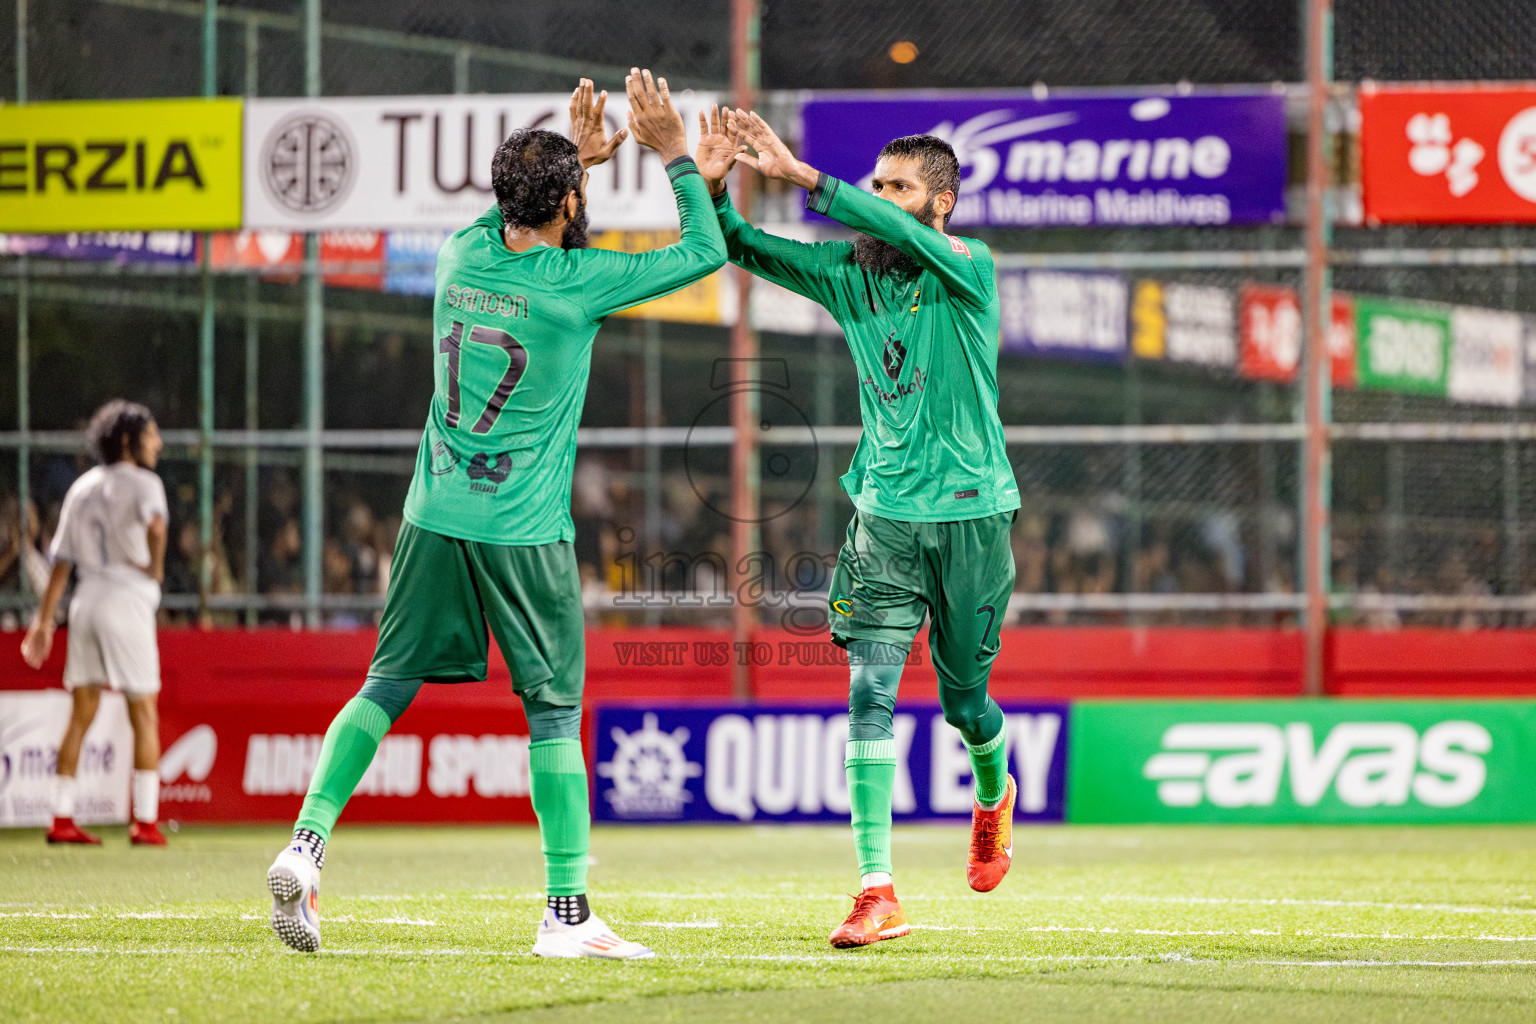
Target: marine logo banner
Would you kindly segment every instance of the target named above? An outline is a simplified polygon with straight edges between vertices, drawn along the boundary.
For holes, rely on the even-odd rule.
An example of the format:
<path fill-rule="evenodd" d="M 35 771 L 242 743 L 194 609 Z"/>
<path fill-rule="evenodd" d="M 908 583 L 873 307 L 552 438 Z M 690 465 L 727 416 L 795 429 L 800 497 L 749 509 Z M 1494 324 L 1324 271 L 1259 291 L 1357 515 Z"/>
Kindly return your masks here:
<path fill-rule="evenodd" d="M 0 231 L 26 232 L 215 230 L 239 227 L 241 212 L 242 101 L 235 99 L 160 100 L 44 103 L 0 106 Z"/>
<path fill-rule="evenodd" d="M 1183 95 L 1064 95 L 1038 99 L 1029 93 L 924 98 L 917 96 L 866 99 L 839 95 L 817 96 L 804 105 L 802 142 L 805 160 L 824 172 L 867 188 L 879 151 L 891 138 L 932 133 L 952 143 L 964 177 L 950 229 L 967 227 L 1219 225 L 1284 221 L 1287 162 L 1284 97 L 1266 92 Z"/>

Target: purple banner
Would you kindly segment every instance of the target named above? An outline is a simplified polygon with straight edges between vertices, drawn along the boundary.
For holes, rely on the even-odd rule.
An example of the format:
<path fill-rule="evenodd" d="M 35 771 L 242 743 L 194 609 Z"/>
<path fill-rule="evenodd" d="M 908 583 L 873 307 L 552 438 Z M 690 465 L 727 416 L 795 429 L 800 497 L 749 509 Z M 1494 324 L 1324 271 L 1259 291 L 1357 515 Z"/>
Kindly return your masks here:
<path fill-rule="evenodd" d="M 848 724 L 847 706 L 826 705 L 606 705 L 597 707 L 594 819 L 608 821 L 758 822 L 763 821 L 848 821 L 849 803 L 843 763 Z M 897 767 L 892 809 L 896 821 L 970 816 L 973 782 L 967 753 L 959 733 L 946 723 L 937 707 L 897 705 L 894 721 Z M 1004 704 L 1009 765 L 1019 787 L 1015 818 L 1022 822 L 1058 822 L 1064 818 L 1068 709 L 1066 703 Z"/>
<path fill-rule="evenodd" d="M 40 235 L 0 234 L 0 252 L 10 255 L 33 255 L 47 258 L 121 262 L 193 262 L 197 257 L 196 237 L 193 231 L 114 231 Z"/>
<path fill-rule="evenodd" d="M 960 96 L 940 99 L 814 99 L 803 106 L 802 158 L 821 171 L 867 188 L 879 150 L 894 137 L 926 133 L 943 137 L 954 146 L 962 171 L 962 187 L 950 227 L 1137 226 L 1250 224 L 1284 221 L 1287 143 L 1283 97 L 1275 93 L 1175 96 L 1128 95 L 1034 99 L 1031 95 Z"/>
<path fill-rule="evenodd" d="M 1128 343 L 1127 314 L 1128 286 L 1125 279 L 1114 274 L 1032 270 L 1002 270 L 998 274 L 1001 350 L 1026 354 L 1098 362 L 1122 363 L 1127 359 Z"/>

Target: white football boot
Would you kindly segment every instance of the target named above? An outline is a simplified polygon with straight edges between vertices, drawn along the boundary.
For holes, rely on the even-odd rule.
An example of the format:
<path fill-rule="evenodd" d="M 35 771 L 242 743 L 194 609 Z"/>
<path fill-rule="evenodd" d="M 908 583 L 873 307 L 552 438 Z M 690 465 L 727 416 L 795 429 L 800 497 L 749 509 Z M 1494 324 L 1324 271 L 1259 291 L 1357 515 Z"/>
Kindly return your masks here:
<path fill-rule="evenodd" d="M 618 938 L 603 920 L 594 914 L 578 925 L 568 925 L 560 921 L 553 911 L 546 907 L 532 952 L 537 956 L 553 958 L 591 958 L 621 960 L 647 959 L 656 956 L 652 950 L 638 943 Z"/>
<path fill-rule="evenodd" d="M 267 886 L 273 898 L 272 927 L 277 937 L 295 950 L 312 953 L 318 951 L 321 945 L 318 905 L 319 871 L 316 867 L 308 845 L 299 841 L 292 841 L 277 857 L 267 873 Z"/>

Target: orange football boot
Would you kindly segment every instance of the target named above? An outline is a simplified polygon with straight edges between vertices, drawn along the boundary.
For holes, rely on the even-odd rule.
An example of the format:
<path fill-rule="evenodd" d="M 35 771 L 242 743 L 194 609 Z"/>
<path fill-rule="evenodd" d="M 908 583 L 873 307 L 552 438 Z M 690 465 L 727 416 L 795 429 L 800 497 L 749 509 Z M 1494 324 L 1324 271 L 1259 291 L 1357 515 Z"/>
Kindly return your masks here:
<path fill-rule="evenodd" d="M 1016 800 L 1016 783 L 1009 774 L 1004 798 L 995 809 L 985 810 L 973 801 L 973 819 L 971 841 L 967 865 L 967 882 L 973 890 L 983 892 L 990 891 L 998 886 L 1010 868 L 1013 848 L 1012 827 L 1013 812 Z"/>
<path fill-rule="evenodd" d="M 908 935 L 911 931 L 895 895 L 893 885 L 865 888 L 855 899 L 854 907 L 843 924 L 832 932 L 830 938 L 831 945 L 837 948 L 853 948 Z"/>
<path fill-rule="evenodd" d="M 131 845 L 142 845 L 167 846 L 167 840 L 158 828 L 157 823 L 145 823 L 134 820 L 130 825 L 129 836 Z"/>

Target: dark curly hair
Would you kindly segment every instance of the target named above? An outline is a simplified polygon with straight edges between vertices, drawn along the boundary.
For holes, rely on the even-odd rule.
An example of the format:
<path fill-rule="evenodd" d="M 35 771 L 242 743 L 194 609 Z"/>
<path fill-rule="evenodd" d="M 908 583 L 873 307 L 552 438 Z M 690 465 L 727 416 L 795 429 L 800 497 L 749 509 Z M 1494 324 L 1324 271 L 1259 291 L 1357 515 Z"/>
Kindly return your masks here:
<path fill-rule="evenodd" d="M 565 196 L 573 192 L 580 194 L 583 171 L 576 146 L 566 137 L 547 130 L 524 128 L 513 132 L 499 147 L 492 161 L 492 185 L 498 206 L 507 225 L 537 229 L 554 219 Z"/>
<path fill-rule="evenodd" d="M 117 463 L 126 455 L 138 460 L 143 432 L 154 422 L 153 414 L 145 405 L 115 398 L 99 408 L 93 416 L 87 429 L 87 437 L 103 464 Z"/>
<path fill-rule="evenodd" d="M 944 140 L 935 136 L 925 134 L 900 137 L 889 142 L 879 153 L 879 157 L 919 158 L 921 162 L 920 174 L 928 190 L 930 197 L 934 197 L 947 190 L 959 196 L 961 178 L 958 160 L 951 145 Z M 946 226 L 950 216 L 946 213 L 944 220 Z"/>

